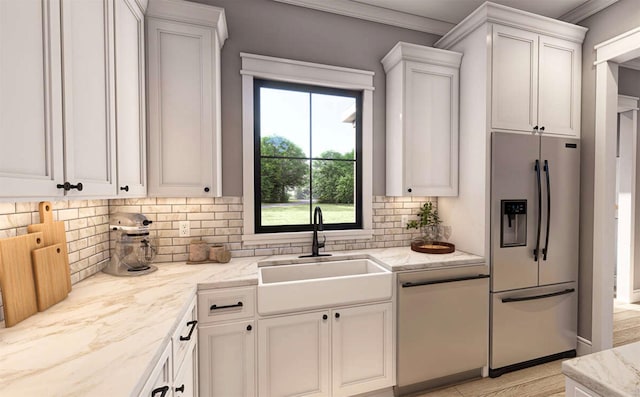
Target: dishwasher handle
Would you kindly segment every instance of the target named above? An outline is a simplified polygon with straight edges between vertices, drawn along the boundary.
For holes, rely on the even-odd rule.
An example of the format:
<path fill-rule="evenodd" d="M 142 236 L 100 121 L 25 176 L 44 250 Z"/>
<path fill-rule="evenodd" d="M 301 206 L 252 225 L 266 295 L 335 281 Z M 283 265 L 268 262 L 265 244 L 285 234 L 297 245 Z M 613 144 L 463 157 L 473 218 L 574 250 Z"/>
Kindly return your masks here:
<path fill-rule="evenodd" d="M 489 278 L 491 276 L 487 274 L 481 274 L 474 276 L 469 276 L 454 278 L 447 279 L 426 281 L 418 282 L 406 282 L 402 283 L 402 288 L 406 288 L 422 286 L 438 284 L 446 283 L 463 281 L 481 279 Z"/>
<path fill-rule="evenodd" d="M 515 302 L 519 302 L 533 300 L 541 299 L 569 294 L 575 292 L 575 288 L 570 288 L 562 291 L 551 293 L 540 295 L 523 297 L 515 298 L 503 298 L 502 301 L 504 303 Z"/>

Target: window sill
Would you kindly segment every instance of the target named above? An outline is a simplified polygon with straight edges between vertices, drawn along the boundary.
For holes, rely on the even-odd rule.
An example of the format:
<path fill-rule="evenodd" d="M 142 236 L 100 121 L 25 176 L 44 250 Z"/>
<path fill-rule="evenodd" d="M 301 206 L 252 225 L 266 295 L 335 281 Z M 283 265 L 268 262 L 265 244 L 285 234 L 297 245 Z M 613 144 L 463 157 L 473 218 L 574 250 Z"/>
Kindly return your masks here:
<path fill-rule="evenodd" d="M 245 246 L 261 245 L 266 244 L 301 243 L 306 243 L 311 244 L 313 232 L 309 231 L 307 232 L 268 233 L 254 234 L 246 234 L 242 236 L 242 241 Z M 326 236 L 327 242 L 341 240 L 370 240 L 373 235 L 373 231 L 369 229 L 360 229 L 358 230 L 344 230 L 324 231 L 319 233 Z"/>

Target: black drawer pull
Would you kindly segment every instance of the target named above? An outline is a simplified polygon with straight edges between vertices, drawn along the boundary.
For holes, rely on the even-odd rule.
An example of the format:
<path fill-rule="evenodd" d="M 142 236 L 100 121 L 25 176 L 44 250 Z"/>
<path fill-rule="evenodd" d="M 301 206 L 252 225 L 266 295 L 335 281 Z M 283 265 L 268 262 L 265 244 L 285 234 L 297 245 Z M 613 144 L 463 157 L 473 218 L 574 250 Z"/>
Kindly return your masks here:
<path fill-rule="evenodd" d="M 247 325 L 246 329 L 247 331 L 251 331 L 252 330 L 252 326 L 251 325 Z"/>
<path fill-rule="evenodd" d="M 159 395 L 159 397 L 164 397 L 166 396 L 168 391 L 169 391 L 169 386 L 165 386 L 154 389 L 151 393 L 151 397 L 156 397 L 156 395 Z"/>
<path fill-rule="evenodd" d="M 402 284 L 402 288 L 406 288 L 438 284 L 463 281 L 481 279 L 489 278 L 491 276 L 486 274 L 482 274 L 475 276 L 470 276 L 455 278 L 439 280 L 428 281 L 420 282 L 406 282 Z"/>
<path fill-rule="evenodd" d="M 189 326 L 191 327 L 187 336 L 186 337 L 182 336 L 181 335 L 179 339 L 182 341 L 186 341 L 190 340 L 193 333 L 195 329 L 197 324 L 197 320 L 195 320 L 187 322 L 187 326 Z"/>
<path fill-rule="evenodd" d="M 215 304 L 210 306 L 210 311 L 217 310 L 232 308 L 237 307 L 243 307 L 243 303 L 241 301 L 236 304 L 220 306 L 215 305 Z"/>
<path fill-rule="evenodd" d="M 120 190 L 123 191 L 128 192 L 129 190 L 129 186 L 127 185 L 123 186 L 125 187 L 120 187 Z"/>
<path fill-rule="evenodd" d="M 175 392 L 179 392 L 184 393 L 185 389 L 185 385 L 183 384 L 179 387 L 175 388 Z"/>
<path fill-rule="evenodd" d="M 566 289 L 563 291 L 540 295 L 526 297 L 514 298 L 503 298 L 502 301 L 504 303 L 515 302 L 519 302 L 533 300 L 541 299 L 569 294 L 575 291 L 574 287 L 569 289 Z"/>
<path fill-rule="evenodd" d="M 78 189 L 76 190 L 81 191 L 83 190 L 83 186 L 82 182 L 75 185 L 70 184 L 72 183 L 66 182 L 63 184 L 58 184 L 55 186 L 59 189 L 64 189 L 65 191 L 69 191 L 73 189 Z"/>

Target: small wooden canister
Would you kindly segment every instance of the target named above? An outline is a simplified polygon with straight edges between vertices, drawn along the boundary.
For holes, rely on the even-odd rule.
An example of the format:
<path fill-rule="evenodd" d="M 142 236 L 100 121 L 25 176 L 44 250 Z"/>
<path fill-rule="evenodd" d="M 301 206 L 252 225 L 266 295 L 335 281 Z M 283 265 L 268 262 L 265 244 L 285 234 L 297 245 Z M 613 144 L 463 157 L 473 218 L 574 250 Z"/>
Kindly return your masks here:
<path fill-rule="evenodd" d="M 224 245 L 215 245 L 210 247 L 209 252 L 209 260 L 214 261 L 221 263 L 226 263 L 230 261 L 231 255 Z"/>
<path fill-rule="evenodd" d="M 207 261 L 209 254 L 209 245 L 205 241 L 199 240 L 195 240 L 190 242 L 189 249 L 189 262 L 198 262 Z"/>

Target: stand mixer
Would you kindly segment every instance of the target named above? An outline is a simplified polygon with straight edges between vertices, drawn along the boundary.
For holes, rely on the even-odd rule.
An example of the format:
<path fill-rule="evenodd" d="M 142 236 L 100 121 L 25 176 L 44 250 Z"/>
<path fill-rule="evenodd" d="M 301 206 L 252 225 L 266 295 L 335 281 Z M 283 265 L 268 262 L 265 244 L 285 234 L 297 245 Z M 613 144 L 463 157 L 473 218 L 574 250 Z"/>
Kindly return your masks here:
<path fill-rule="evenodd" d="M 109 227 L 116 236 L 113 240 L 114 244 L 111 254 L 111 261 L 102 271 L 106 273 L 117 276 L 138 276 L 150 273 L 158 269 L 150 263 L 155 257 L 158 245 L 156 237 L 151 237 L 149 227 L 152 221 L 148 220 L 144 215 L 132 213 L 116 213 L 111 215 Z"/>

